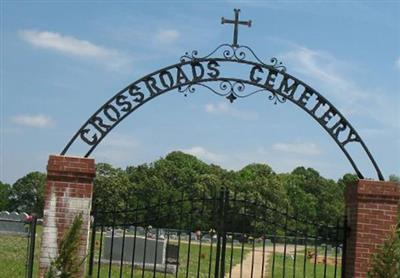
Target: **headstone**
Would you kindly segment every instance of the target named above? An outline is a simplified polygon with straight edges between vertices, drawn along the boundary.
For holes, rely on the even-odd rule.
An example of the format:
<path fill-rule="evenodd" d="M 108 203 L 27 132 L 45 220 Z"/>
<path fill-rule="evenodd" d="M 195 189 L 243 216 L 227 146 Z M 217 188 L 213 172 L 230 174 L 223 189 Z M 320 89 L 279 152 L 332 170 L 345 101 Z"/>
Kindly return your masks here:
<path fill-rule="evenodd" d="M 328 254 L 331 254 L 332 252 L 332 245 L 327 244 L 329 245 L 327 245 L 327 250 Z"/>
<path fill-rule="evenodd" d="M 0 212 L 0 233 L 3 234 L 22 235 L 26 235 L 28 232 L 28 228 L 25 222 L 28 216 L 28 214 L 24 213 L 10 212 L 12 213 L 5 211 Z"/>
<path fill-rule="evenodd" d="M 169 264 L 173 264 L 177 265 L 178 264 L 179 246 L 174 244 L 168 244 L 166 250 L 166 263 Z"/>
<path fill-rule="evenodd" d="M 137 227 L 136 231 L 136 235 L 145 235 L 145 229 L 142 227 Z"/>
<path fill-rule="evenodd" d="M 170 235 L 170 239 L 175 240 L 177 240 L 178 239 L 178 235 L 177 237 L 176 233 L 171 233 Z"/>
<path fill-rule="evenodd" d="M 189 239 L 189 235 L 187 234 L 181 234 L 181 240 L 186 241 L 190 240 Z"/>
<path fill-rule="evenodd" d="M 211 242 L 211 237 L 208 235 L 203 235 L 201 238 L 202 241 L 205 242 Z"/>
<path fill-rule="evenodd" d="M 109 262 L 110 258 L 116 263 L 120 263 L 122 254 L 123 254 L 122 262 L 127 264 L 131 264 L 133 259 L 135 268 L 136 267 L 142 268 L 144 262 L 144 269 L 153 269 L 155 264 L 157 271 L 165 271 L 166 257 L 166 239 L 157 238 L 159 239 L 142 236 L 125 235 L 125 241 L 122 235 L 116 235 L 115 233 L 113 239 L 111 234 L 107 233 L 104 239 L 103 247 L 102 260 L 104 262 Z M 174 273 L 176 268 L 176 265 L 167 265 L 167 272 Z M 113 247 L 111 255 L 111 243 L 112 242 Z M 135 250 L 132 249 L 135 245 Z"/>
<path fill-rule="evenodd" d="M 265 239 L 265 245 L 267 245 L 271 244 L 271 240 L 269 239 Z"/>

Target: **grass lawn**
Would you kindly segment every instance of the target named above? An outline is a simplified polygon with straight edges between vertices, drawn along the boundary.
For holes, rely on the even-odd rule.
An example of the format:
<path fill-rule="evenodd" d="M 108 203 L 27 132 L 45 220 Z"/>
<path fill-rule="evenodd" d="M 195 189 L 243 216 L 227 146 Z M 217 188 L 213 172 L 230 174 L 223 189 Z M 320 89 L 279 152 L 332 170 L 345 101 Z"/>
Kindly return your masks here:
<path fill-rule="evenodd" d="M 273 276 L 272 273 L 273 255 L 271 254 L 268 261 L 268 268 L 267 272 L 266 277 L 283 277 L 283 254 L 279 253 L 275 253 L 275 264 Z M 325 264 L 321 263 L 316 264 L 315 275 L 314 274 L 314 263 L 307 258 L 305 268 L 305 277 L 324 277 L 324 272 Z M 304 255 L 297 255 L 296 258 L 295 273 L 295 277 L 304 277 Z M 340 263 L 341 257 L 338 257 L 338 264 L 336 274 L 335 276 L 335 266 L 327 264 L 326 268 L 326 277 L 340 277 L 341 277 L 341 267 Z M 287 255 L 285 263 L 285 277 L 293 277 L 294 261 L 291 257 Z"/>
<path fill-rule="evenodd" d="M 11 278 L 26 277 L 27 246 L 28 242 L 27 237 L 20 236 L 0 235 L 0 277 L 9 277 Z M 211 251 L 209 243 L 203 243 L 201 248 L 200 259 L 199 277 L 208 277 L 210 256 Z M 199 252 L 199 244 L 191 244 L 190 256 L 188 272 L 188 277 L 197 277 Z M 186 272 L 188 249 L 188 244 L 182 241 L 180 252 L 180 263 L 178 271 L 178 277 L 186 277 Z M 40 244 L 42 231 L 42 227 L 38 225 L 37 228 L 35 248 L 34 271 L 33 277 L 37 277 L 39 268 L 39 262 Z M 232 265 L 240 264 L 241 250 L 240 246 L 233 249 Z M 229 273 L 231 249 L 229 244 L 227 244 L 226 257 L 226 273 Z M 214 274 L 216 245 L 213 244 L 211 267 L 211 276 Z M 108 277 L 108 264 L 101 264 L 100 273 L 100 277 Z M 120 268 L 118 264 L 113 264 L 111 271 L 113 277 L 119 277 Z M 131 268 L 130 265 L 123 265 L 123 277 L 130 277 Z M 142 269 L 134 269 L 134 277 L 142 277 Z M 153 277 L 152 271 L 144 271 L 144 277 Z M 94 269 L 93 273 L 97 275 L 97 260 L 95 260 Z M 155 277 L 164 277 L 164 273 L 157 273 Z M 245 257 L 249 250 L 246 248 L 243 255 Z M 167 274 L 167 277 L 175 277 L 175 275 Z"/>
<path fill-rule="evenodd" d="M 8 277 L 12 278 L 25 277 L 27 253 L 27 245 L 28 241 L 26 237 L 5 235 L 0 235 L 0 277 Z M 180 251 L 180 262 L 178 270 L 178 277 L 197 277 L 198 268 L 200 273 L 199 277 L 208 277 L 209 273 L 209 266 L 211 250 L 209 243 L 203 243 L 201 248 L 200 257 L 200 268 L 199 265 L 199 245 L 194 243 L 190 247 L 190 251 L 189 268 L 187 268 L 188 246 L 186 242 L 182 241 Z M 42 231 L 42 226 L 37 226 L 36 242 L 34 266 L 34 277 L 37 277 L 39 261 L 40 242 Z M 276 252 L 275 257 L 274 277 L 283 277 L 283 254 Z M 303 277 L 304 267 L 304 254 L 298 253 L 296 260 L 296 264 L 295 273 L 296 277 Z M 293 270 L 294 260 L 287 255 L 286 258 L 285 277 L 293 277 Z M 232 266 L 240 264 L 241 256 L 241 246 L 235 246 L 233 249 L 233 255 Z M 306 264 L 305 277 L 314 277 L 314 262 L 307 259 Z M 229 241 L 227 244 L 225 273 L 229 276 L 231 249 Z M 272 277 L 272 265 L 273 257 L 270 253 L 266 269 L 266 277 Z M 315 277 L 324 277 L 324 264 L 318 263 L 316 266 Z M 213 244 L 210 273 L 212 278 L 214 273 L 216 245 Z M 111 277 L 119 277 L 120 269 L 120 264 L 113 264 L 111 270 Z M 100 277 L 108 277 L 108 263 L 103 263 L 100 269 Z M 131 271 L 130 265 L 124 265 L 122 269 L 122 277 L 130 277 Z M 326 268 L 326 277 L 334 277 L 334 265 L 328 264 Z M 340 261 L 342 257 L 338 257 L 338 265 L 336 273 L 336 277 L 340 277 L 341 269 Z M 246 243 L 243 256 L 244 258 L 251 250 L 251 245 Z M 134 269 L 134 277 L 142 277 L 142 269 Z M 153 277 L 152 271 L 144 271 L 144 277 Z M 97 259 L 95 257 L 94 272 L 94 277 L 97 277 Z M 158 273 L 154 277 L 164 277 L 164 273 Z M 167 274 L 166 277 L 175 277 L 175 275 Z M 96 249 L 96 257 L 98 253 Z M 97 250 L 99 245 L 97 244 Z"/>
<path fill-rule="evenodd" d="M 23 236 L 0 234 L 0 277 L 7 277 L 11 278 L 26 277 L 26 271 L 28 240 L 27 236 Z M 34 273 L 33 277 L 37 277 L 38 273 L 39 257 L 39 253 L 42 227 L 37 225 L 37 229 L 35 246 Z"/>

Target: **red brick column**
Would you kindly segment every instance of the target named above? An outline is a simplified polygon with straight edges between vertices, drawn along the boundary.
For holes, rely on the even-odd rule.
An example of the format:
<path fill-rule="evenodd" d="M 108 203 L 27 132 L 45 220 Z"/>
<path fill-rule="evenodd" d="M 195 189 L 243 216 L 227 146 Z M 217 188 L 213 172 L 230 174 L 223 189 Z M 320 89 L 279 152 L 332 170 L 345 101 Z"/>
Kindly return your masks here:
<path fill-rule="evenodd" d="M 47 168 L 47 178 L 45 190 L 45 195 L 44 218 L 40 257 L 40 277 L 44 277 L 43 276 L 50 263 L 58 254 L 58 245 L 65 232 L 70 226 L 76 215 L 82 212 L 83 220 L 83 226 L 81 239 L 80 255 L 83 259 L 86 255 L 89 239 L 90 212 L 91 208 L 93 185 L 92 183 L 95 175 L 95 164 L 93 159 L 50 155 Z M 81 271 L 84 271 L 84 263 Z"/>
<path fill-rule="evenodd" d="M 346 212 L 350 229 L 348 233 L 345 262 L 345 277 L 366 277 L 370 262 L 371 256 L 383 243 L 391 229 L 396 226 L 397 220 L 397 214 L 400 196 L 400 187 L 397 183 L 380 181 L 364 180 L 358 180 L 357 182 L 347 185 L 346 192 Z"/>

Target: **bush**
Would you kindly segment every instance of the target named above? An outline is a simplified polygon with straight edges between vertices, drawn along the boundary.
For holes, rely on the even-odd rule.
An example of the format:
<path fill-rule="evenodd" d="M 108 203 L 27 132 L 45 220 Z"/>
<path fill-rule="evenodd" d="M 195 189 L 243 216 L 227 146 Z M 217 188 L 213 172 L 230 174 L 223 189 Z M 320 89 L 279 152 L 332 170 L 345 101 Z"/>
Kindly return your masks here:
<path fill-rule="evenodd" d="M 380 249 L 372 258 L 371 268 L 368 272 L 368 278 L 400 278 L 400 227 L 393 230 Z"/>
<path fill-rule="evenodd" d="M 84 259 L 83 260 L 79 258 L 79 250 L 81 230 L 83 222 L 82 215 L 81 213 L 75 217 L 73 222 L 70 228 L 66 232 L 63 237 L 60 243 L 59 249 L 59 253 L 57 257 L 51 264 L 46 274 L 45 278 L 74 278 L 80 276 L 80 268 L 83 263 Z"/>

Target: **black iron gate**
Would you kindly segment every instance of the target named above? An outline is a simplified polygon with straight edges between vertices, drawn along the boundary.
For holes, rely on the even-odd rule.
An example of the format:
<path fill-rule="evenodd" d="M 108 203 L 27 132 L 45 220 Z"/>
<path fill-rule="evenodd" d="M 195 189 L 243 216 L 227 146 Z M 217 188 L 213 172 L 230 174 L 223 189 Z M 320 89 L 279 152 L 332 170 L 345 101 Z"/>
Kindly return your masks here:
<path fill-rule="evenodd" d="M 145 206 L 121 211 L 98 211 L 93 213 L 94 219 L 92 227 L 88 272 L 90 277 L 239 277 L 341 277 L 343 270 L 342 264 L 346 237 L 345 220 L 341 219 L 332 225 L 314 222 L 291 214 L 290 210 L 284 204 L 271 206 L 255 196 L 251 197 L 246 195 L 233 193 L 223 189 L 219 192 L 194 193 L 189 196 L 183 193 L 177 198 L 156 201 Z"/>

